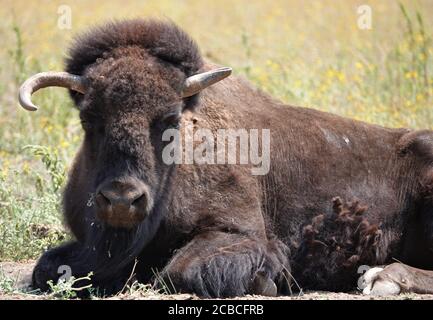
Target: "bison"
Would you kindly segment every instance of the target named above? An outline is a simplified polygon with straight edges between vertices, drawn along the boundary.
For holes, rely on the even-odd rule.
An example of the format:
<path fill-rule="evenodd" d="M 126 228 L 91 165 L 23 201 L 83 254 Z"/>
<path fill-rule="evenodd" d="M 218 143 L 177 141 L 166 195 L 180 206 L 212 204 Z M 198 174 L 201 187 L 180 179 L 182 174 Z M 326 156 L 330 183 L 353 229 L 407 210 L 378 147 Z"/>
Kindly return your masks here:
<path fill-rule="evenodd" d="M 424 270 L 433 267 L 433 132 L 428 130 L 390 129 L 311 109 L 285 105 L 252 86 L 240 77 L 228 77 L 231 68 L 220 68 L 202 58 L 194 41 L 173 22 L 139 19 L 112 22 L 92 29 L 76 38 L 66 58 L 66 72 L 42 72 L 28 79 L 21 87 L 19 101 L 26 110 L 37 110 L 30 95 L 40 88 L 55 86 L 68 88 L 80 116 L 84 138 L 69 175 L 63 198 L 64 220 L 75 240 L 44 252 L 33 271 L 32 287 L 48 291 L 47 281 L 59 279 L 66 265 L 76 278 L 92 272 L 91 283 L 102 294 L 110 295 L 120 291 L 131 277 L 137 281 L 178 292 L 191 292 L 203 297 L 228 297 L 249 294 L 287 294 L 298 288 L 346 291 L 355 289 L 360 267 L 375 266 L 364 275 L 365 293 L 378 294 L 409 292 L 433 293 L 433 272 Z M 183 131 L 190 122 L 194 130 L 207 127 L 214 135 L 219 128 L 270 130 L 270 165 L 266 175 L 251 174 L 252 163 L 199 164 L 195 163 L 166 163 L 162 155 L 169 142 L 162 138 L 168 129 Z"/>

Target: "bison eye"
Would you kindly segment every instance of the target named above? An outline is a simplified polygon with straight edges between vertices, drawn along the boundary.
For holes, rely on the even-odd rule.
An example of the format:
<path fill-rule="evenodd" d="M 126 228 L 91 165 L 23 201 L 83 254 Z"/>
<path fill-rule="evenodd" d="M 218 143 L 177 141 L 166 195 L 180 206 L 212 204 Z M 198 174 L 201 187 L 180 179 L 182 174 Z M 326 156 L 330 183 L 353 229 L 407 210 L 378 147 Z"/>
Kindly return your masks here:
<path fill-rule="evenodd" d="M 104 126 L 101 124 L 86 120 L 81 120 L 81 124 L 83 129 L 86 133 L 95 133 L 104 134 Z"/>
<path fill-rule="evenodd" d="M 163 126 L 166 128 L 173 128 L 178 129 L 180 126 L 181 115 L 178 113 L 172 113 L 174 114 L 169 114 L 163 117 L 162 120 Z"/>
<path fill-rule="evenodd" d="M 85 131 L 89 131 L 92 130 L 92 126 L 91 122 L 85 120 L 81 120 L 81 123 L 82 127 Z"/>

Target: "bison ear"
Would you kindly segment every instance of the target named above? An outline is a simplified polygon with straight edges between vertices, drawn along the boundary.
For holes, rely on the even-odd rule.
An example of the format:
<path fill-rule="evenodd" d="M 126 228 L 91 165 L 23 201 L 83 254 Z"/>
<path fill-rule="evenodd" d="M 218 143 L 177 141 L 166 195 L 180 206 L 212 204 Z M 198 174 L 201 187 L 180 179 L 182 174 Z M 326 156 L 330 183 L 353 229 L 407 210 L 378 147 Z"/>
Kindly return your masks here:
<path fill-rule="evenodd" d="M 199 102 L 199 98 L 200 94 L 195 94 L 195 95 L 185 98 L 184 99 L 184 105 L 183 112 L 187 110 L 192 112 L 196 111 L 196 107 L 198 106 Z"/>

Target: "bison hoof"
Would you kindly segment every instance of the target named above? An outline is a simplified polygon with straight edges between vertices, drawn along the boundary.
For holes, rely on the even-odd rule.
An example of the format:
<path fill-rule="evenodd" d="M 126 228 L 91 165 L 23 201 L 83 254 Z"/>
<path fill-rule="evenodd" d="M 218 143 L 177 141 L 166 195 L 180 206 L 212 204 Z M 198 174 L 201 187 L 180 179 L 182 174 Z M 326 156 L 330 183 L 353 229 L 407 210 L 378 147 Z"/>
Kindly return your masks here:
<path fill-rule="evenodd" d="M 274 281 L 268 277 L 268 276 L 261 273 L 257 273 L 253 282 L 252 287 L 252 291 L 251 289 L 252 294 L 260 295 L 265 296 L 269 296 L 273 297 L 277 296 L 277 287 Z"/>
<path fill-rule="evenodd" d="M 386 271 L 382 268 L 376 267 L 368 270 L 360 279 L 362 286 L 361 286 L 363 294 L 366 295 L 379 296 L 396 295 L 400 294 L 401 290 L 400 285 L 387 276 Z"/>

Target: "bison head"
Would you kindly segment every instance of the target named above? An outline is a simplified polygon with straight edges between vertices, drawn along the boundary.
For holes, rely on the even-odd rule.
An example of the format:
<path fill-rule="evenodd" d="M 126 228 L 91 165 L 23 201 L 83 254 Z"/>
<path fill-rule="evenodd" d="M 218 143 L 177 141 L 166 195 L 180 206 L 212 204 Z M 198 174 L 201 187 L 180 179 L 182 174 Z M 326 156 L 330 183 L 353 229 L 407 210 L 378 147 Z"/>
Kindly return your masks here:
<path fill-rule="evenodd" d="M 67 87 L 80 113 L 81 122 L 85 134 L 83 143 L 75 161 L 64 196 L 65 216 L 78 239 L 86 223 L 76 218 L 86 211 L 85 219 L 89 224 L 93 221 L 101 221 L 111 227 L 122 229 L 132 229 L 148 218 L 163 196 L 170 179 L 172 167 L 162 161 L 163 142 L 161 138 L 164 130 L 178 126 L 183 112 L 194 107 L 198 93 L 208 86 L 228 76 L 231 72 L 231 68 L 221 68 L 204 72 L 202 59 L 194 42 L 182 31 L 173 24 L 154 21 L 133 20 L 108 24 L 78 37 L 70 50 L 66 65 L 66 72 L 43 72 L 28 79 L 20 88 L 19 101 L 25 109 L 33 111 L 38 108 L 31 102 L 31 94 L 38 89 L 50 86 Z M 87 206 L 89 195 L 93 196 L 93 205 Z"/>

